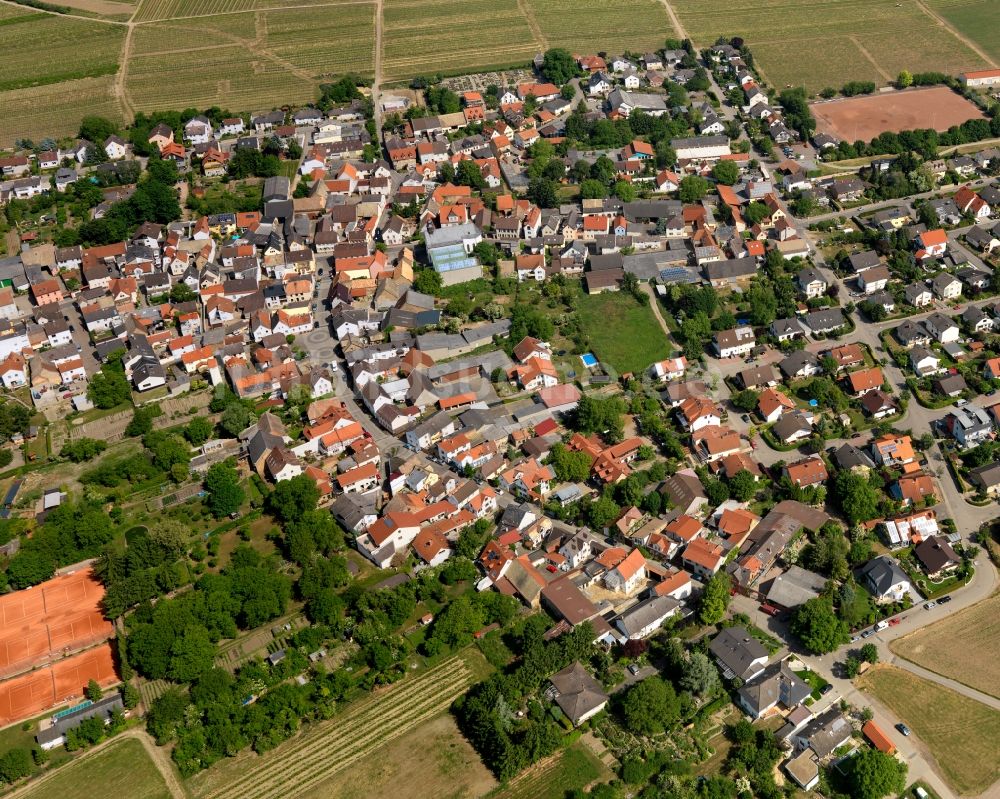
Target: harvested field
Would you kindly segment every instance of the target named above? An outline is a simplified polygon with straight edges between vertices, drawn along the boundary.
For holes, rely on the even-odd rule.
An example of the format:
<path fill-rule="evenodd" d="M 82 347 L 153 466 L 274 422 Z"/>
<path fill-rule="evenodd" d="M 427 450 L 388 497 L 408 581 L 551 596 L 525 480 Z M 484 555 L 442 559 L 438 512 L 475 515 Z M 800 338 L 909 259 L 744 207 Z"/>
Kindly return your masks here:
<path fill-rule="evenodd" d="M 686 29 L 698 46 L 710 46 L 719 35 L 743 37 L 754 53 L 758 66 L 775 88 L 801 84 L 814 93 L 828 86 L 838 88 L 851 79 L 870 79 L 887 86 L 902 68 L 913 72 L 933 70 L 949 73 L 986 66 L 986 62 L 967 44 L 922 9 L 918 3 L 900 3 L 896 0 L 827 0 L 820 14 L 812 3 L 765 0 L 752 6 L 735 6 L 726 0 L 669 0 Z"/>
<path fill-rule="evenodd" d="M 605 50 L 612 52 L 626 49 L 637 52 L 650 48 L 661 47 L 666 38 L 676 35 L 662 3 L 657 0 L 608 0 L 599 4 L 581 4 L 572 0 L 526 0 L 549 46 L 566 47 L 572 51 Z"/>
<path fill-rule="evenodd" d="M 907 671 L 887 665 L 878 665 L 857 680 L 858 687 L 875 697 L 906 723 L 931 752 L 947 782 L 961 795 L 979 795 L 1000 778 L 1000 712 L 951 690 L 921 678 Z"/>
<path fill-rule="evenodd" d="M 929 670 L 967 685 L 984 693 L 1000 698 L 1000 661 L 997 657 L 997 642 L 1000 638 L 1000 593 L 890 643 L 890 649 L 897 654 Z"/>
<path fill-rule="evenodd" d="M 439 72 L 456 73 L 527 63 L 541 47 L 533 35 L 530 25 L 518 8 L 517 0 L 466 0 L 386 0 L 384 7 L 384 66 L 387 80 L 400 79 Z"/>
<path fill-rule="evenodd" d="M 437 717 L 412 729 L 408 733 L 357 762 L 353 768 L 319 784 L 313 789 L 302 794 L 302 799 L 327 799 L 332 796 L 341 799 L 423 799 L 428 796 L 438 796 L 453 799 L 473 799 L 487 793 L 498 784 L 482 763 L 477 753 L 461 734 L 452 716 L 447 712 Z M 409 779 L 415 772 L 420 774 L 420 781 Z"/>
<path fill-rule="evenodd" d="M 17 591 L 0 597 L 0 677 L 8 676 L 40 664 L 59 654 L 64 654 L 107 639 L 113 635 L 113 626 L 104 617 L 99 605 L 105 590 L 89 568 L 56 577 L 29 590 Z"/>
<path fill-rule="evenodd" d="M 454 699 L 467 689 L 474 676 L 463 655 L 453 657 L 413 678 L 406 679 L 348 707 L 330 720 L 310 725 L 304 732 L 262 756 L 247 753 L 221 762 L 191 779 L 189 785 L 196 799 L 277 799 L 290 796 L 303 796 L 350 768 L 352 775 L 358 763 L 377 750 L 445 711 Z"/>
<path fill-rule="evenodd" d="M 119 738 L 94 754 L 89 754 L 49 775 L 35 787 L 30 787 L 19 795 L 22 799 L 91 799 L 98 790 L 102 795 L 127 797 L 131 799 L 170 799 L 171 794 L 163 777 L 139 740 L 132 738 Z"/>
<path fill-rule="evenodd" d="M 989 57 L 1000 65 L 1000 5 L 992 0 L 924 0 L 927 6 L 939 15 L 961 35 L 965 36 L 986 53 Z"/>
<path fill-rule="evenodd" d="M 118 683 L 110 644 L 105 644 L 21 676 L 0 683 L 0 727 L 36 716 L 58 705 L 81 698 L 89 679 L 96 679 L 103 687 Z"/>
<path fill-rule="evenodd" d="M 817 122 L 817 131 L 831 134 L 845 141 L 869 140 L 884 132 L 893 132 L 921 128 L 932 128 L 942 132 L 969 119 L 984 118 L 982 112 L 968 100 L 946 87 L 934 87 L 884 94 L 834 100 L 810 105 Z"/>

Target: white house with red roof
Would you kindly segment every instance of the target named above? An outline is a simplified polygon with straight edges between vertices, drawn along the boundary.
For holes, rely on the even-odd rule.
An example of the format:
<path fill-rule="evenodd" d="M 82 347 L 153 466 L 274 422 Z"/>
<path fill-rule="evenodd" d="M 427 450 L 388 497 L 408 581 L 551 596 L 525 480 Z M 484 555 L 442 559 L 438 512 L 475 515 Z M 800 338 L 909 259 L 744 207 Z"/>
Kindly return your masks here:
<path fill-rule="evenodd" d="M 628 594 L 634 591 L 646 577 L 646 561 L 640 549 L 633 549 L 622 562 L 606 573 L 604 580 L 605 584 L 609 589 Z"/>

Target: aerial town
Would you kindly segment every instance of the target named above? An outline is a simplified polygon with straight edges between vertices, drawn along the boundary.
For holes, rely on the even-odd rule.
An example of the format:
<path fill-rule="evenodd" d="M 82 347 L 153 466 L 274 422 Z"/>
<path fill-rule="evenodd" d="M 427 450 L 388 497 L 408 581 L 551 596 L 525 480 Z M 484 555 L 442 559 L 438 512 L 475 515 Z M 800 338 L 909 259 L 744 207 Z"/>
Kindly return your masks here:
<path fill-rule="evenodd" d="M 311 106 L 139 114 L 129 126 L 88 115 L 75 137 L 25 141 L 0 154 L 0 480 L 0 727 L 0 784 L 17 797 L 82 796 L 111 787 L 124 797 L 708 797 L 989 797 L 1000 782 L 1000 593 L 1000 70 L 902 74 L 888 88 L 852 84 L 812 100 L 803 89 L 769 85 L 741 38 L 705 47 L 670 39 L 651 53 L 545 50 L 526 67 L 375 87 L 348 77 L 326 85 Z M 919 123 L 933 106 L 948 122 L 934 130 Z"/>

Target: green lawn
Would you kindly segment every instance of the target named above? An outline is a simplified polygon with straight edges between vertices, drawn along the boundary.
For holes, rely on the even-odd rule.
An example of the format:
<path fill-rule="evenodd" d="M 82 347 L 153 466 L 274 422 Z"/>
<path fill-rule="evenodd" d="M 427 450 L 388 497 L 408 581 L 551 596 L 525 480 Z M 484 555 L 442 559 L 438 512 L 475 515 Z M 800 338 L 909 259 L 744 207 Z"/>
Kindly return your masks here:
<path fill-rule="evenodd" d="M 629 373 L 639 374 L 647 369 L 652 363 L 669 357 L 672 352 L 672 347 L 648 305 L 641 305 L 629 294 L 625 292 L 580 296 L 577 309 L 582 327 L 591 342 L 591 348 L 596 357 L 605 365 L 614 369 L 620 374 Z"/>
<path fill-rule="evenodd" d="M 818 674 L 808 669 L 800 671 L 794 673 L 809 684 L 812 689 L 811 695 L 814 700 L 818 700 L 822 697 L 821 689 L 829 683 Z"/>
<path fill-rule="evenodd" d="M 25 799 L 91 799 L 96 795 L 112 797 L 127 797 L 131 799 L 172 799 L 164 779 L 138 740 L 127 738 L 114 742 L 95 754 L 85 755 L 75 762 L 66 766 L 25 794 Z"/>
<path fill-rule="evenodd" d="M 578 741 L 566 749 L 544 768 L 535 766 L 516 778 L 510 784 L 501 787 L 489 795 L 490 799 L 563 799 L 568 793 L 582 788 L 598 780 L 606 780 L 612 776 L 608 770 L 582 742 Z"/>

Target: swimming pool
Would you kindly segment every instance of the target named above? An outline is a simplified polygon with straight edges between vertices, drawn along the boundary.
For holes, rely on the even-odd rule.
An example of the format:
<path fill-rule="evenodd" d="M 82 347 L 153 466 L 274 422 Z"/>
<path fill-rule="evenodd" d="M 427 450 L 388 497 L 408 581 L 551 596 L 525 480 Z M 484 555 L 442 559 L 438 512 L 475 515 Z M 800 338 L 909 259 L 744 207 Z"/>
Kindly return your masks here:
<path fill-rule="evenodd" d="M 580 356 L 580 358 L 584 366 L 588 368 L 591 368 L 598 365 L 598 360 L 592 353 L 587 353 Z"/>

